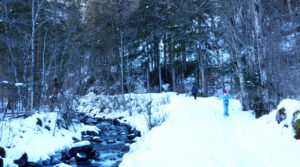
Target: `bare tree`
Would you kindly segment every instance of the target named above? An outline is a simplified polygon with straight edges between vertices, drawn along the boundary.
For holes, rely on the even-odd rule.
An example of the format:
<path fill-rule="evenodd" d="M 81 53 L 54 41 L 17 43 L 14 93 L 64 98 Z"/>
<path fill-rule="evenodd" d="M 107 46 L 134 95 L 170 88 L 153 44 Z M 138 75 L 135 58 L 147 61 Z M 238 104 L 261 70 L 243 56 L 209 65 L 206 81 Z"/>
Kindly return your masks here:
<path fill-rule="evenodd" d="M 243 110 L 247 110 L 249 109 L 249 105 L 248 96 L 245 89 L 244 64 L 243 66 L 242 59 L 242 57 L 241 48 L 237 46 L 242 43 L 243 46 L 243 42 L 242 40 L 238 34 L 241 30 L 242 19 L 241 12 L 242 8 L 242 4 L 240 3 L 233 3 L 236 5 L 232 5 L 233 1 L 228 2 L 226 1 L 222 1 L 222 7 L 224 7 L 220 10 L 229 11 L 227 12 L 222 13 L 223 21 L 226 31 L 225 30 L 226 38 L 226 39 L 229 44 L 229 48 L 230 54 L 235 63 L 235 68 L 238 75 L 239 80 L 240 94 L 240 100 L 243 106 Z M 239 11 L 237 13 L 233 12 L 235 11 Z"/>
<path fill-rule="evenodd" d="M 39 15 L 41 9 L 44 3 L 44 0 L 32 0 L 31 3 L 31 21 L 32 25 L 31 30 L 31 80 L 30 93 L 31 91 L 30 100 L 30 109 L 29 114 L 33 112 L 34 106 L 34 101 L 35 77 L 35 51 L 36 53 L 35 46 L 35 39 L 37 22 Z"/>

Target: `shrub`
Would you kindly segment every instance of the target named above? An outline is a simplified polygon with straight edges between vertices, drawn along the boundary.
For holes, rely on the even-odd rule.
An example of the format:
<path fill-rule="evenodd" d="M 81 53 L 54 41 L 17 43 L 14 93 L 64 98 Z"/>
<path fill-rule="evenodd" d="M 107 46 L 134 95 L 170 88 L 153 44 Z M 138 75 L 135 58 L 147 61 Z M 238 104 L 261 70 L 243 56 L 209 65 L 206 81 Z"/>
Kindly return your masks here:
<path fill-rule="evenodd" d="M 298 110 L 294 112 L 293 115 L 294 116 L 298 115 L 299 113 L 300 115 L 300 110 Z"/>
<path fill-rule="evenodd" d="M 292 123 L 291 121 L 291 123 L 294 128 L 295 121 L 299 118 L 298 117 L 299 113 L 300 115 L 300 110 L 299 110 L 293 113 Z"/>
<path fill-rule="evenodd" d="M 57 119 L 56 124 L 59 129 L 63 127 L 63 120 L 61 119 Z"/>
<path fill-rule="evenodd" d="M 259 118 L 264 115 L 268 114 L 269 112 L 264 106 L 262 103 L 255 103 L 257 104 L 253 104 L 253 108 L 255 116 L 257 117 L 255 118 Z"/>
<path fill-rule="evenodd" d="M 138 108 L 140 111 L 144 116 L 146 121 L 147 121 L 148 129 L 150 130 L 155 127 L 161 125 L 166 120 L 167 116 L 168 115 L 164 114 L 162 115 L 163 112 L 160 111 L 159 106 L 166 104 L 167 104 L 171 101 L 170 100 L 168 95 L 167 97 L 165 97 L 159 101 L 155 101 L 151 98 L 142 97 L 142 103 L 138 104 L 140 107 Z"/>
<path fill-rule="evenodd" d="M 296 134 L 294 137 L 297 139 L 300 139 L 300 119 L 297 119 L 295 122 L 294 127 Z"/>

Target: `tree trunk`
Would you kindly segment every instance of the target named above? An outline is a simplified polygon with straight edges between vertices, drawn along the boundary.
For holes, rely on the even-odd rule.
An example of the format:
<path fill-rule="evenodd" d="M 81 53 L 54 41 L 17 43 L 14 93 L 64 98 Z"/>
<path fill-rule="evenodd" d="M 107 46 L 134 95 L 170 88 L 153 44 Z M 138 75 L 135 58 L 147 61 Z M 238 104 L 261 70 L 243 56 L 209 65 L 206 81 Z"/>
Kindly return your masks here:
<path fill-rule="evenodd" d="M 132 92 L 132 79 L 133 81 L 131 74 L 130 76 L 131 65 L 129 61 L 129 57 L 127 55 L 126 57 L 126 62 L 127 66 L 126 64 L 127 76 L 127 83 L 128 93 Z"/>
<path fill-rule="evenodd" d="M 46 88 L 46 71 L 45 66 L 46 68 L 45 62 L 45 58 L 46 46 L 46 42 L 48 31 L 50 29 L 47 29 L 45 33 L 43 44 L 42 60 L 42 90 L 40 102 L 40 107 L 42 104 L 43 106 L 46 99 L 46 94 L 45 96 Z"/>
<path fill-rule="evenodd" d="M 32 24 L 31 41 L 31 88 L 30 103 L 30 113 L 34 112 L 33 111 L 34 105 L 34 95 L 35 73 L 35 43 L 34 45 L 35 40 L 36 22 L 35 15 L 36 17 L 35 10 L 35 0 L 32 0 Z"/>
<path fill-rule="evenodd" d="M 61 57 L 59 69 L 59 73 L 61 76 L 62 71 L 63 73 L 63 68 L 64 56 L 66 52 L 69 42 L 70 35 L 69 33 L 65 43 L 63 51 L 61 55 Z"/>
<path fill-rule="evenodd" d="M 162 80 L 161 69 L 160 60 L 160 56 L 158 56 L 159 58 L 158 68 L 159 76 L 159 91 L 162 92 Z M 160 54 L 160 53 L 159 52 L 159 54 Z"/>
<path fill-rule="evenodd" d="M 123 55 L 123 32 L 121 32 L 121 36 L 120 37 L 121 39 L 120 44 L 121 42 L 120 47 L 120 54 L 121 60 L 120 64 L 121 74 L 121 86 L 120 84 L 121 88 L 121 93 L 123 96 L 124 92 L 124 77 L 123 62 L 124 62 L 123 58 L 124 60 Z"/>
<path fill-rule="evenodd" d="M 200 63 L 201 79 L 201 91 L 203 96 L 205 97 L 207 96 L 206 91 L 207 93 L 206 88 L 206 83 L 205 79 L 206 81 L 205 74 L 205 59 L 204 61 L 205 57 L 205 54 L 204 54 L 200 56 Z"/>
<path fill-rule="evenodd" d="M 245 85 L 245 80 L 244 76 L 243 65 L 241 59 L 240 45 L 237 44 L 241 41 L 238 36 L 236 31 L 240 31 L 240 26 L 239 24 L 241 23 L 240 19 L 240 15 L 235 16 L 225 15 L 226 18 L 224 19 L 225 23 L 226 30 L 225 34 L 227 41 L 229 45 L 229 51 L 235 65 L 236 72 L 239 78 L 240 94 L 240 100 L 242 104 L 244 112 L 245 110 L 246 112 L 249 108 L 249 101 L 248 94 L 246 94 Z M 237 11 L 241 11 L 239 8 Z M 227 7 L 226 5 L 223 7 Z M 227 10 L 229 9 L 225 9 L 223 10 Z M 226 1 L 222 1 L 225 2 L 226 4 Z"/>
<path fill-rule="evenodd" d="M 245 87 L 245 83 L 243 67 L 240 55 L 240 53 L 236 45 L 234 38 L 236 38 L 236 36 L 233 27 L 231 27 L 232 32 L 229 29 L 231 25 L 229 24 L 227 25 L 228 29 L 227 27 L 226 39 L 227 38 L 230 45 L 229 49 L 232 57 L 235 62 L 235 68 L 239 78 L 240 85 L 240 100 L 243 107 L 243 110 L 246 111 L 249 109 L 249 101 L 248 96 L 246 93 Z"/>
<path fill-rule="evenodd" d="M 266 56 L 266 49 L 263 43 L 263 36 L 261 26 L 261 20 L 262 14 L 261 1 L 259 0 L 255 0 L 252 4 L 253 15 L 254 19 L 254 24 L 256 39 L 257 50 L 257 54 L 259 66 L 260 76 L 261 82 L 261 86 L 262 102 L 264 106 L 264 109 L 267 109 L 269 112 L 269 94 L 267 86 L 267 71 L 265 62 Z"/>
<path fill-rule="evenodd" d="M 213 15 L 210 15 L 211 20 L 212 30 L 214 35 L 213 46 L 214 44 L 213 48 L 215 49 L 218 62 L 218 67 L 221 72 L 222 68 L 221 70 L 221 64 L 223 63 L 222 58 L 220 55 L 219 51 L 218 42 L 217 43 L 218 36 L 217 38 L 215 33 L 214 33 L 216 30 L 215 20 Z M 224 81 L 224 77 L 222 73 L 220 76 L 220 81 L 223 89 L 224 87 L 225 89 Z"/>
<path fill-rule="evenodd" d="M 11 67 L 13 71 L 15 82 L 16 83 L 18 83 L 19 82 L 17 72 L 17 67 L 15 65 L 15 61 L 12 49 L 12 45 L 9 35 L 8 30 L 8 28 L 5 22 L 4 27 L 5 25 L 5 30 L 6 42 L 10 58 L 11 66 Z M 5 5 L 4 3 L 5 13 L 5 18 L 8 19 L 8 12 L 7 7 L 6 0 L 4 1 Z M 21 95 L 21 94 L 19 86 L 17 88 L 18 96 L 20 99 Z M 9 28 L 11 31 L 11 23 L 8 24 L 10 24 Z"/>
<path fill-rule="evenodd" d="M 231 36 L 231 43 L 233 47 L 234 48 L 230 47 L 230 51 L 236 63 L 235 65 L 236 71 L 238 75 L 240 84 L 240 100 L 243 107 L 243 110 L 246 111 L 249 109 L 249 101 L 246 93 L 245 86 L 245 81 L 243 71 L 243 67 L 242 62 L 239 56 L 238 55 L 239 53 L 237 48 Z M 233 50 L 234 49 L 234 52 Z"/>
<path fill-rule="evenodd" d="M 171 70 L 172 86 L 172 89 L 175 93 L 176 91 L 176 76 L 174 63 L 175 55 L 174 50 L 173 39 L 171 36 L 171 41 L 169 46 L 170 48 L 170 53 L 169 51 L 171 62 L 170 62 L 171 64 L 170 66 Z"/>
<path fill-rule="evenodd" d="M 158 70 L 159 84 L 159 92 L 162 92 L 162 79 L 161 72 L 160 57 L 160 53 L 161 51 L 159 45 L 160 45 L 160 41 L 156 35 L 154 35 L 154 50 L 156 61 L 156 66 Z"/>
<path fill-rule="evenodd" d="M 168 42 L 167 44 L 168 39 L 168 35 L 166 33 L 165 38 L 163 45 L 164 43 L 163 47 L 164 51 L 164 63 L 163 68 L 165 71 L 165 79 L 169 78 L 168 77 L 167 68 L 167 48 Z"/>
<path fill-rule="evenodd" d="M 32 24 L 31 31 L 31 76 L 30 101 L 30 113 L 26 113 L 28 114 L 32 113 L 34 108 L 35 101 L 34 97 L 35 93 L 35 70 L 36 72 L 35 65 L 35 51 L 36 53 L 35 47 L 35 43 L 36 27 L 37 21 L 39 14 L 40 9 L 44 2 L 44 0 L 38 1 L 37 5 L 36 7 L 35 0 L 32 0 L 31 9 Z"/>
<path fill-rule="evenodd" d="M 151 92 L 150 83 L 150 73 L 149 69 L 150 65 L 149 67 L 149 61 L 147 64 L 146 70 L 147 84 L 147 91 L 148 93 Z"/>
<path fill-rule="evenodd" d="M 248 105 L 249 106 L 247 98 L 245 89 L 244 84 L 245 86 L 245 81 L 242 69 L 241 68 L 240 61 L 237 61 L 236 68 L 237 73 L 238 73 L 240 85 L 241 95 L 241 101 L 243 108 L 244 112 L 245 111 L 249 109 Z"/>
<path fill-rule="evenodd" d="M 28 62 L 30 58 L 29 50 L 26 57 L 27 58 L 25 58 L 23 63 L 24 67 L 23 74 L 23 81 L 28 85 L 29 85 L 29 80 L 27 76 L 28 76 Z M 29 102 L 28 100 L 30 96 L 29 97 L 30 88 L 31 87 L 27 86 L 26 91 L 27 89 L 27 94 L 24 94 L 22 97 L 23 103 L 26 104 L 26 112 L 29 112 L 30 106 L 29 107 Z"/>
<path fill-rule="evenodd" d="M 196 47 L 196 51 L 195 51 L 197 54 L 197 59 L 196 64 L 197 62 L 196 69 L 196 77 L 195 81 L 196 79 L 195 83 L 197 88 L 199 88 L 200 82 L 199 83 L 200 79 L 200 72 L 201 74 L 200 68 L 201 56 L 200 58 L 201 54 L 200 56 L 200 50 L 199 45 L 198 47 L 196 43 L 195 49 Z"/>
<path fill-rule="evenodd" d="M 183 94 L 185 90 L 184 87 L 184 72 L 185 66 L 184 68 L 185 64 L 185 57 L 183 52 L 179 52 L 178 55 L 179 53 L 178 57 L 181 57 L 181 76 L 180 74 L 181 78 L 181 91 Z"/>
<path fill-rule="evenodd" d="M 175 93 L 176 91 L 176 77 L 174 63 L 174 54 L 173 52 L 171 59 L 171 68 L 172 82 L 172 89 Z"/>
<path fill-rule="evenodd" d="M 147 82 L 146 80 L 147 84 L 147 91 L 148 93 L 151 92 L 150 77 L 150 58 L 148 52 L 148 45 L 146 42 L 145 50 L 145 54 L 147 59 L 146 66 L 146 78 Z"/>
<path fill-rule="evenodd" d="M 176 91 L 176 79 L 175 70 L 173 66 L 171 70 L 172 76 L 172 88 L 175 93 Z"/>

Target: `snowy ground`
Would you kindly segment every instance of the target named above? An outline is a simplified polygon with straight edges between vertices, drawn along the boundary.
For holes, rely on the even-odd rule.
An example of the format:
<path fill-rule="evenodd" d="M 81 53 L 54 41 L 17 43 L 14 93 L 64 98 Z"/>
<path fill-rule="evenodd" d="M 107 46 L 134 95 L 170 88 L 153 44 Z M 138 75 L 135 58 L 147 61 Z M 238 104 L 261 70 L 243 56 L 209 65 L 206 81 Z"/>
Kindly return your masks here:
<path fill-rule="evenodd" d="M 259 119 L 255 119 L 251 113 L 241 111 L 240 103 L 236 100 L 231 100 L 229 110 L 230 114 L 230 118 L 224 118 L 222 114 L 222 103 L 213 97 L 194 100 L 190 97 L 180 96 L 170 96 L 171 103 L 165 106 L 166 111 L 169 115 L 165 123 L 160 126 L 153 128 L 148 134 L 141 138 L 138 142 L 131 146 L 131 151 L 125 155 L 120 167 L 168 167 L 166 166 L 179 167 L 185 166 L 192 167 L 197 167 L 201 166 L 212 167 L 268 167 L 299 166 L 300 145 L 300 141 L 293 138 L 294 133 L 290 125 L 291 117 L 288 116 L 289 128 L 284 128 L 282 124 L 277 124 L 275 119 L 276 111 Z M 278 107 L 286 107 L 288 114 L 300 109 L 300 101 L 286 100 Z"/>
<path fill-rule="evenodd" d="M 6 151 L 6 158 L 4 158 L 4 166 L 14 167 L 19 165 L 14 164 L 13 160 L 19 159 L 22 155 L 22 154 L 26 152 L 28 156 L 28 161 L 33 162 L 37 162 L 48 159 L 50 155 L 53 155 L 57 151 L 61 150 L 72 145 L 74 141 L 73 141 L 72 137 L 81 138 L 81 131 L 90 130 L 95 130 L 95 126 L 88 126 L 81 124 L 75 125 L 76 132 L 72 127 L 68 130 L 62 128 L 60 129 L 56 128 L 54 136 L 54 123 L 56 119 L 57 115 L 56 113 L 39 113 L 25 119 L 16 119 L 9 121 L 4 121 L 0 122 L 0 147 L 4 147 Z M 36 123 L 39 118 L 42 122 L 41 126 Z"/>
<path fill-rule="evenodd" d="M 123 121 L 135 127 L 142 132 L 142 137 L 137 139 L 137 142 L 131 145 L 130 152 L 125 155 L 120 167 L 180 167 L 184 166 L 191 167 L 197 167 L 201 166 L 212 167 L 266 167 L 299 166 L 298 158 L 300 154 L 300 141 L 293 138 L 294 134 L 291 124 L 292 115 L 296 110 L 300 110 L 300 101 L 292 100 L 286 100 L 282 101 L 278 108 L 269 114 L 259 119 L 255 119 L 251 112 L 245 112 L 241 111 L 241 104 L 236 100 L 231 100 L 229 108 L 230 118 L 223 118 L 223 111 L 222 102 L 215 97 L 194 99 L 189 96 L 172 93 L 163 93 L 159 94 L 126 95 L 125 98 L 132 98 L 131 105 L 136 106 L 128 109 L 124 112 L 119 111 L 113 112 L 108 109 L 100 112 L 103 99 L 93 94 L 89 94 L 81 99 L 78 110 L 92 115 L 96 114 L 100 117 L 113 118 L 124 117 Z M 80 132 L 89 129 L 93 131 L 94 127 L 81 125 L 76 125 L 76 133 L 72 128 L 68 131 L 63 129 L 57 130 L 54 137 L 53 134 L 54 124 L 52 120 L 56 119 L 56 113 L 40 113 L 24 120 L 20 119 L 1 122 L 0 131 L 0 146 L 6 148 L 7 154 L 6 158 L 4 159 L 5 165 L 14 166 L 13 160 L 18 159 L 25 151 L 28 155 L 29 161 L 40 161 L 46 159 L 57 150 L 61 150 L 66 147 L 70 147 L 73 143 L 72 137 L 80 138 Z M 153 119 L 166 119 L 165 122 L 149 131 L 147 123 L 147 115 L 138 111 L 142 105 L 137 105 L 137 103 L 148 103 L 147 99 L 152 99 L 153 115 Z M 282 107 L 286 107 L 287 119 L 280 124 L 277 123 L 275 119 L 276 111 Z M 44 122 L 42 126 L 37 125 L 37 118 L 39 118 Z M 288 128 L 284 127 L 284 123 L 288 125 Z M 44 128 L 49 125 L 50 131 L 46 128 Z"/>

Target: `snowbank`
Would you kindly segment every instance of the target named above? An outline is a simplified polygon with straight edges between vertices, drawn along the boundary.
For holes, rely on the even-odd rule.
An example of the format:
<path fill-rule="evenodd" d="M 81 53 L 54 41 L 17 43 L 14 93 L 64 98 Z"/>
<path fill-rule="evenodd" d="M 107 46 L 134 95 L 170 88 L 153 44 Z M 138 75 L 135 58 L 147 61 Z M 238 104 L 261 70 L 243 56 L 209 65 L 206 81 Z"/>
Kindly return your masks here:
<path fill-rule="evenodd" d="M 294 130 L 292 125 L 293 115 L 297 110 L 300 110 L 300 101 L 291 99 L 284 99 L 286 100 L 282 100 L 276 109 L 275 109 L 267 115 L 264 116 L 259 119 L 258 122 L 264 123 L 268 123 L 266 124 L 271 127 L 270 131 L 271 130 L 278 132 L 279 131 L 281 135 L 285 135 L 287 139 L 288 138 L 292 138 L 295 134 Z M 276 115 L 279 109 L 280 110 L 281 109 L 284 108 L 284 112 L 286 115 L 286 119 L 285 119 L 279 123 L 276 120 Z"/>
<path fill-rule="evenodd" d="M 11 121 L 5 121 L 1 122 L 0 131 L 1 134 L 0 139 L 0 146 L 5 148 L 6 152 L 6 158 L 4 158 L 4 164 L 10 166 L 17 166 L 12 161 L 20 158 L 25 151 L 28 156 L 28 161 L 33 162 L 37 162 L 48 159 L 50 155 L 53 155 L 56 151 L 61 150 L 72 145 L 74 141 L 73 141 L 72 137 L 81 138 L 81 131 L 92 129 L 94 128 L 90 126 L 78 125 L 80 124 L 75 125 L 76 133 L 72 127 L 70 130 L 56 128 L 55 135 L 53 136 L 56 117 L 57 117 L 57 113 L 41 113 L 39 114 L 35 114 L 32 116 L 25 119 L 14 119 Z"/>

